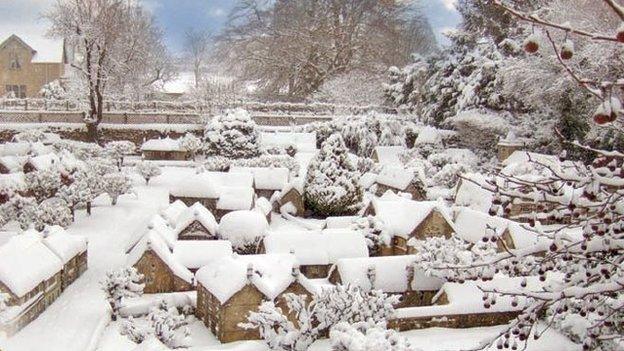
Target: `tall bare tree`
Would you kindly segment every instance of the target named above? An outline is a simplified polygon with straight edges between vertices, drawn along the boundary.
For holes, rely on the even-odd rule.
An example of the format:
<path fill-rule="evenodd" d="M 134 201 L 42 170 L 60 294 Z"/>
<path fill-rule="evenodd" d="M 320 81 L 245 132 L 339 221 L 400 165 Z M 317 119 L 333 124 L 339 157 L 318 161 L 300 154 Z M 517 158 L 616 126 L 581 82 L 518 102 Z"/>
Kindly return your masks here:
<path fill-rule="evenodd" d="M 272 94 L 285 93 L 294 98 L 306 97 L 316 90 L 328 78 L 354 70 L 382 70 L 391 65 L 399 65 L 407 63 L 415 42 L 420 39 L 415 37 L 416 32 L 409 30 L 410 24 L 415 25 L 412 8 L 403 2 L 391 0 L 386 1 L 368 0 L 321 0 L 317 1 L 297 0 L 241 0 L 230 15 L 229 22 L 219 41 L 220 53 L 232 63 L 234 71 L 244 78 L 258 80 L 265 91 Z M 430 31 L 421 33 L 435 43 Z"/>
<path fill-rule="evenodd" d="M 195 82 L 195 88 L 199 88 L 201 80 L 201 71 L 206 62 L 211 44 L 211 36 L 209 32 L 192 29 L 188 29 L 185 33 L 185 37 L 184 46 L 187 57 L 192 62 Z"/>
<path fill-rule="evenodd" d="M 75 47 L 77 59 L 72 60 L 72 66 L 85 83 L 86 99 L 88 103 L 88 114 L 85 119 L 89 136 L 94 140 L 98 140 L 98 127 L 102 120 L 105 97 L 113 90 L 122 92 L 126 89 L 135 91 L 138 85 L 149 85 L 155 80 L 168 78 L 170 61 L 162 44 L 160 33 L 151 17 L 147 15 L 134 0 L 58 0 L 44 16 L 52 23 L 49 35 L 64 38 Z"/>

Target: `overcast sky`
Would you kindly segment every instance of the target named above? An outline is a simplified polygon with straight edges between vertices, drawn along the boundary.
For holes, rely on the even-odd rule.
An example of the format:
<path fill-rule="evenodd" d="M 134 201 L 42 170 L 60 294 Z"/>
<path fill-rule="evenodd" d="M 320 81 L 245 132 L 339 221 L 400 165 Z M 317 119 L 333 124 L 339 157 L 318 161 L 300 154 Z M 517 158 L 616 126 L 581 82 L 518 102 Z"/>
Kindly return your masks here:
<path fill-rule="evenodd" d="M 206 28 L 213 32 L 218 32 L 223 25 L 235 0 L 140 0 L 153 13 L 164 30 L 167 44 L 173 52 L 177 52 L 181 50 L 183 34 L 187 28 Z M 47 27 L 40 15 L 56 0 L 0 0 L 0 36 L 4 38 L 13 33 L 17 34 L 22 33 L 26 35 L 43 34 Z M 454 28 L 461 19 L 453 6 L 455 0 L 421 0 L 424 9 L 440 41 L 444 41 L 441 33 L 447 29 Z"/>

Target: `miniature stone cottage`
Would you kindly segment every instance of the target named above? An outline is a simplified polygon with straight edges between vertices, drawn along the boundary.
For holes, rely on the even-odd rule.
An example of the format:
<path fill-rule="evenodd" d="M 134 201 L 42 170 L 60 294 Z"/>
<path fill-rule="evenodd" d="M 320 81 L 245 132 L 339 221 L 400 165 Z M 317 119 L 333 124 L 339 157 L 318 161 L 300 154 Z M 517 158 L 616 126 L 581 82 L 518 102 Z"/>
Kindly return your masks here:
<path fill-rule="evenodd" d="M 213 240 L 217 238 L 217 227 L 218 225 L 213 214 L 200 203 L 196 203 L 181 212 L 173 222 L 173 233 L 177 240 Z"/>
<path fill-rule="evenodd" d="M 284 211 L 298 217 L 302 217 L 305 212 L 305 206 L 303 196 L 303 179 L 299 178 L 295 178 L 281 190 L 275 202 L 275 210 L 278 212 Z"/>
<path fill-rule="evenodd" d="M 414 171 L 405 169 L 401 167 L 385 167 L 376 178 L 375 183 L 377 188 L 376 193 L 377 196 L 381 196 L 389 190 L 398 193 L 400 192 L 410 194 L 412 200 L 416 200 L 420 201 L 426 199 L 426 192 L 424 189 L 423 183 L 417 176 Z"/>
<path fill-rule="evenodd" d="M 187 160 L 190 156 L 189 152 L 181 147 L 179 140 L 172 139 L 168 137 L 161 139 L 152 139 L 144 142 L 141 147 L 142 155 L 145 160 L 167 160 L 182 161 Z"/>

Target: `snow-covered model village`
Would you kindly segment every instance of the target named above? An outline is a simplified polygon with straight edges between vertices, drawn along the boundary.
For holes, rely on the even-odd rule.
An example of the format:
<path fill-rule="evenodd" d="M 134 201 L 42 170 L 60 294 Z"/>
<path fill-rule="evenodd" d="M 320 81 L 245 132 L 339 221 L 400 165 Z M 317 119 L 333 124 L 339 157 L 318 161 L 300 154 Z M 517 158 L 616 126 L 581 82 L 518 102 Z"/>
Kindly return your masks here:
<path fill-rule="evenodd" d="M 14 17 L 35 11 L 18 1 L 0 4 L 0 16 L 15 27 L 0 24 L 0 351 L 218 351 L 386 351 L 526 350 L 531 351 L 624 350 L 624 41 L 624 0 L 467 0 L 379 1 L 375 0 L 205 1 L 168 2 L 159 0 L 41 0 L 42 30 L 26 31 Z M 175 36 L 173 17 L 191 28 Z M 446 16 L 458 22 L 443 31 Z"/>

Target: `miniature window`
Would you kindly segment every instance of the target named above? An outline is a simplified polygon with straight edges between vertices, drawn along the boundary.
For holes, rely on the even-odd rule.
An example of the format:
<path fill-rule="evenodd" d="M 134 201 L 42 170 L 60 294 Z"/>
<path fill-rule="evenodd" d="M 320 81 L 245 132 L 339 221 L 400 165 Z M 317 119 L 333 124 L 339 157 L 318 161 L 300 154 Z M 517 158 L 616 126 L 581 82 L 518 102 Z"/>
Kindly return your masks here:
<path fill-rule="evenodd" d="M 19 56 L 17 53 L 11 53 L 10 58 L 10 69 L 14 70 L 18 70 L 21 69 L 21 64 Z"/>

